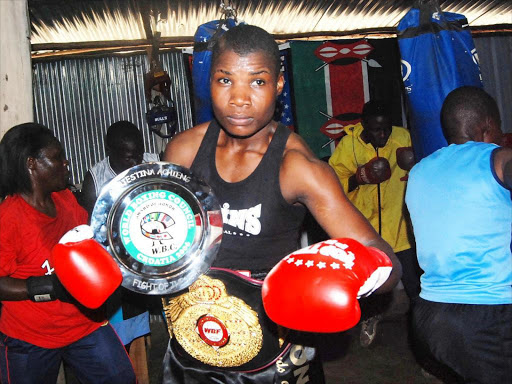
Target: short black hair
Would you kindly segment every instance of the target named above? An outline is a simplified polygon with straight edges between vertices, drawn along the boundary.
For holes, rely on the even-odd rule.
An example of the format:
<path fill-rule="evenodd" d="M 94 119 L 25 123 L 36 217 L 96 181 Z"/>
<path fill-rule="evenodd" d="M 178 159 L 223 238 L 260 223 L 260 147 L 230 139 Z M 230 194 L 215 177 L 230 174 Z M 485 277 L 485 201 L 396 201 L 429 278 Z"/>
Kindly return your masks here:
<path fill-rule="evenodd" d="M 272 35 L 260 27 L 245 24 L 241 24 L 230 29 L 224 33 L 214 45 L 212 49 L 211 68 L 213 68 L 220 55 L 226 51 L 232 51 L 241 56 L 246 56 L 253 53 L 261 52 L 267 55 L 271 62 L 271 66 L 275 71 L 276 77 L 280 74 L 281 63 L 279 49 L 278 45 Z"/>
<path fill-rule="evenodd" d="M 452 143 L 455 138 L 464 138 L 467 140 L 474 140 L 480 129 L 486 126 L 486 119 L 492 119 L 501 125 L 500 113 L 496 101 L 485 91 L 482 88 L 474 86 L 462 86 L 450 92 L 445 99 L 441 111 L 441 122 L 444 135 L 448 142 Z"/>
<path fill-rule="evenodd" d="M 6 132 L 0 142 L 0 200 L 9 195 L 20 193 L 30 193 L 32 189 L 26 160 L 30 157 L 37 158 L 40 154 L 42 150 L 53 145 L 60 145 L 60 143 L 51 130 L 43 125 L 31 122 L 14 126 Z"/>
<path fill-rule="evenodd" d="M 369 117 L 382 116 L 391 118 L 392 116 L 391 107 L 389 103 L 383 100 L 374 99 L 376 100 L 371 100 L 364 104 L 362 112 L 362 119 L 368 119 Z"/>
<path fill-rule="evenodd" d="M 128 121 L 122 120 L 110 125 L 107 131 L 106 138 L 106 142 L 107 148 L 115 148 L 122 142 L 129 142 L 134 143 L 138 145 L 143 146 L 143 138 L 141 133 L 137 127 L 132 123 Z"/>

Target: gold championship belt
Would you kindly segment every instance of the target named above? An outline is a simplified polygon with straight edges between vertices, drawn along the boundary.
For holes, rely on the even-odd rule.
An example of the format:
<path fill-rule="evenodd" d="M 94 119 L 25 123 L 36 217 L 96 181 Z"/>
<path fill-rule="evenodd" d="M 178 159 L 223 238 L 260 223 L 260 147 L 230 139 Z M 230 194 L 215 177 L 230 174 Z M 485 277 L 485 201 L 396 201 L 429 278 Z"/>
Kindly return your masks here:
<path fill-rule="evenodd" d="M 321 364 L 313 347 L 296 344 L 293 332 L 278 326 L 270 320 L 264 311 L 261 294 L 262 281 L 248 278 L 231 270 L 212 267 L 208 272 L 202 275 L 184 292 L 177 296 L 162 298 L 164 311 L 171 337 L 163 364 L 163 383 L 185 382 L 192 384 L 211 382 L 230 384 L 247 383 L 297 384 L 301 383 L 316 384 L 324 384 L 324 379 Z"/>
<path fill-rule="evenodd" d="M 263 336 L 257 313 L 241 299 L 227 293 L 225 285 L 221 280 L 202 275 L 188 288 L 188 292 L 172 299 L 164 299 L 164 309 L 166 316 L 169 320 L 169 329 L 173 336 L 185 351 L 198 360 L 206 364 L 217 367 L 238 367 L 252 360 L 261 349 Z"/>

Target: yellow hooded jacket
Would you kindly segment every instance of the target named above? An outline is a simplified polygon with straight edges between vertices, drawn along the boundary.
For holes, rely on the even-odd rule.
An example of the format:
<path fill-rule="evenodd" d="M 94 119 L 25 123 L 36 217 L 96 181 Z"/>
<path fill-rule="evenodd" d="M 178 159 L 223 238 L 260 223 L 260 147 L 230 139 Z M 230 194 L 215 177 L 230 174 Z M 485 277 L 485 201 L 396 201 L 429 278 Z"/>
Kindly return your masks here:
<path fill-rule="evenodd" d="M 407 129 L 401 127 L 393 126 L 392 131 L 385 146 L 378 149 L 378 157 L 384 157 L 389 161 L 391 168 L 391 178 L 380 184 L 381 216 L 382 238 L 389 243 L 396 253 L 410 248 L 408 221 L 406 217 L 404 198 L 407 181 L 402 179 L 407 175 L 406 171 L 397 166 L 396 149 L 400 147 L 411 147 L 410 135 Z M 379 224 L 378 193 L 376 184 L 359 185 L 353 192 L 348 192 L 348 182 L 350 177 L 355 174 L 357 168 L 366 163 L 377 156 L 376 149 L 369 143 L 365 143 L 361 137 L 363 126 L 359 123 L 344 128 L 347 134 L 341 140 L 329 160 L 329 164 L 335 171 L 348 197 L 370 222 L 378 232 Z"/>

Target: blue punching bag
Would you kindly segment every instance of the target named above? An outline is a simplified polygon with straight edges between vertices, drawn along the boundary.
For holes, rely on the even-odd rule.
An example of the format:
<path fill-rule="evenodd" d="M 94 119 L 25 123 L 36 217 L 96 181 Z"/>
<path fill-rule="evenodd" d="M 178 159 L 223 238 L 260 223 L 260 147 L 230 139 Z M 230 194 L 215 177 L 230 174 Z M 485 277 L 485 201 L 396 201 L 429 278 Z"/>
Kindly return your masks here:
<path fill-rule="evenodd" d="M 217 20 L 208 22 L 199 26 L 194 36 L 194 49 L 192 61 L 192 75 L 196 124 L 199 124 L 213 119 L 213 113 L 211 105 L 210 84 L 211 50 L 216 41 L 224 32 L 237 25 L 237 20 L 230 18 Z"/>
<path fill-rule="evenodd" d="M 441 11 L 438 5 L 423 4 L 410 10 L 398 24 L 398 40 L 402 61 L 402 73 L 404 81 L 412 140 L 417 161 L 427 156 L 438 149 L 447 145 L 441 126 L 440 113 L 445 97 L 453 90 L 462 86 L 483 86 L 475 47 L 472 39 L 467 20 L 463 15 Z"/>

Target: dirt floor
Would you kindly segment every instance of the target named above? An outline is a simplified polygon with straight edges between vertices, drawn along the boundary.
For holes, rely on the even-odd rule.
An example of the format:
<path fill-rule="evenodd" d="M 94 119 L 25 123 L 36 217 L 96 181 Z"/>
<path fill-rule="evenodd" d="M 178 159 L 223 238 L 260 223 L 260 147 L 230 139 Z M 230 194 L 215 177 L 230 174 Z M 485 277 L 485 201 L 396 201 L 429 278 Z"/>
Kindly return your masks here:
<path fill-rule="evenodd" d="M 375 340 L 369 347 L 363 348 L 359 342 L 360 325 L 341 333 L 318 336 L 317 345 L 323 362 L 326 384 L 443 384 L 440 380 L 423 372 L 414 357 L 410 346 L 407 326 L 408 320 L 409 301 L 403 290 L 394 291 L 392 304 L 384 315 L 384 319 L 379 323 Z M 149 384 L 160 384 L 162 375 L 162 363 L 169 338 L 165 324 L 160 316 L 154 315 L 151 322 L 151 333 L 148 346 L 148 358 Z M 79 384 L 71 375 L 67 375 L 65 384 Z"/>

